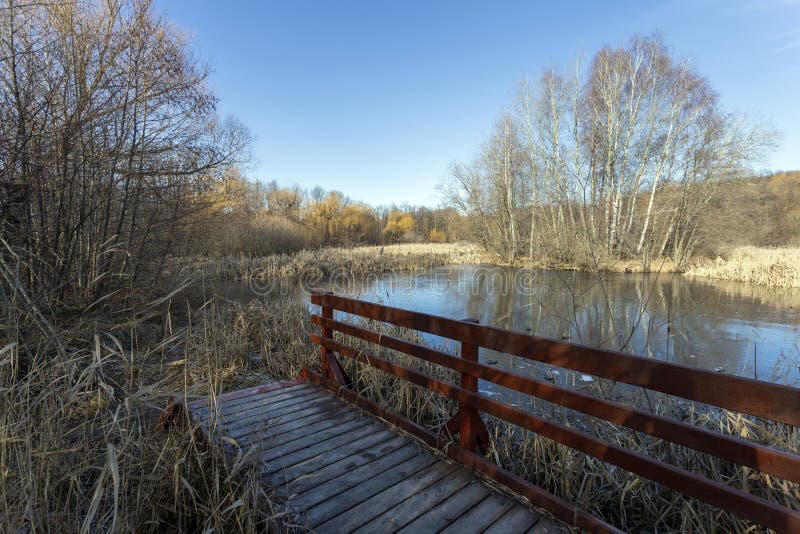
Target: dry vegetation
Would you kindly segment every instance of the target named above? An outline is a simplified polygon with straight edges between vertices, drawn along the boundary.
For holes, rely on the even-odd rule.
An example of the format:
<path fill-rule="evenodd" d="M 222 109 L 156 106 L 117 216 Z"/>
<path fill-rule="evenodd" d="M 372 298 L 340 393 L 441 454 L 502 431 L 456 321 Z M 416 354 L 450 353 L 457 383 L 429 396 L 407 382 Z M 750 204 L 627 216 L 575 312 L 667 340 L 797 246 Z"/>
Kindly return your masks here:
<path fill-rule="evenodd" d="M 99 532 L 224 531 L 263 532 L 269 522 L 278 525 L 292 524 L 260 484 L 259 473 L 246 455 L 231 455 L 197 440 L 187 427 L 169 433 L 158 425 L 158 416 L 169 394 L 211 395 L 246 384 L 263 383 L 266 376 L 293 376 L 309 362 L 303 327 L 307 324 L 305 310 L 299 303 L 254 304 L 246 308 L 212 302 L 192 304 L 175 302 L 176 315 L 165 301 L 142 307 L 144 319 L 107 330 L 98 329 L 95 322 L 79 322 L 58 329 L 21 302 L 15 302 L 14 315 L 8 319 L 10 341 L 0 351 L 0 530 L 7 532 Z"/>
<path fill-rule="evenodd" d="M 742 282 L 774 287 L 800 287 L 800 248 L 737 247 L 721 257 L 711 260 L 699 262 L 687 271 L 687 275 Z"/>
<path fill-rule="evenodd" d="M 14 340 L 0 352 L 0 455 L 4 460 L 0 481 L 0 525 L 7 530 L 121 530 L 152 531 L 165 529 L 259 531 L 268 523 L 287 529 L 296 523 L 279 501 L 258 485 L 258 475 L 245 450 L 223 455 L 222 449 L 196 441 L 185 424 L 170 433 L 157 426 L 157 417 L 169 394 L 180 393 L 197 398 L 280 378 L 295 377 L 304 366 L 317 367 L 318 350 L 307 340 L 311 327 L 305 305 L 294 299 L 256 299 L 244 306 L 228 301 L 205 301 L 201 294 L 187 301 L 176 292 L 142 309 L 139 320 L 105 329 L 80 320 L 58 330 L 20 300 L 8 320 Z M 745 531 L 754 527 L 727 514 L 542 438 L 493 419 L 488 422 L 493 437 L 492 460 L 629 531 Z M 528 407 L 548 418 L 749 491 L 800 507 L 798 486 L 767 475 L 753 473 L 695 452 L 537 401 Z M 454 412 L 451 401 L 350 360 L 345 363 L 357 389 L 390 409 L 436 429 Z M 656 412 L 675 415 L 709 429 L 748 438 L 796 453 L 800 448 L 797 432 L 786 426 L 721 411 L 708 411 L 690 404 L 668 404 L 664 399 L 650 398 Z M 458 380 L 453 372 L 380 348 L 378 354 L 451 382 Z M 401 329 L 366 324 L 394 335 L 421 339 Z"/>
<path fill-rule="evenodd" d="M 380 246 L 367 246 L 348 248 L 328 248 L 250 258 L 188 257 L 175 259 L 171 264 L 176 273 L 198 275 L 213 279 L 234 280 L 304 280 L 312 285 L 326 277 L 341 275 L 350 276 L 367 276 L 390 272 L 409 271 L 443 265 L 484 263 L 491 262 L 494 258 L 482 252 L 477 246 L 467 243 L 451 243 L 431 244 L 418 243 Z"/>

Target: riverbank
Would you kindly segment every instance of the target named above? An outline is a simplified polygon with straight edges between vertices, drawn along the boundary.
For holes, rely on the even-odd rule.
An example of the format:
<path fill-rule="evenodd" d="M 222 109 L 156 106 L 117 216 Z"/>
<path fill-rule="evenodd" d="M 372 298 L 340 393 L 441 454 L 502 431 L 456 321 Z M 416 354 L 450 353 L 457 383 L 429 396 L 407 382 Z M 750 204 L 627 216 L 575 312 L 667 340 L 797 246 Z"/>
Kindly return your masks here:
<path fill-rule="evenodd" d="M 367 276 L 396 271 L 410 271 L 445 265 L 484 264 L 496 263 L 490 255 L 484 252 L 476 245 L 469 243 L 449 243 L 445 244 L 403 244 L 380 246 L 365 246 L 349 248 L 326 248 L 251 258 L 182 257 L 173 259 L 170 266 L 176 279 L 199 276 L 216 280 L 236 280 L 245 281 L 275 279 L 288 280 L 324 278 L 344 274 L 354 276 Z"/>
<path fill-rule="evenodd" d="M 711 260 L 699 260 L 685 273 L 689 276 L 705 277 L 720 280 L 737 281 L 771 287 L 800 287 L 800 247 L 790 248 L 771 248 L 750 246 L 735 248 L 724 255 Z"/>
<path fill-rule="evenodd" d="M 344 248 L 327 248 L 251 258 L 216 257 L 185 257 L 172 259 L 171 268 L 176 278 L 201 277 L 218 280 L 295 280 L 303 278 L 312 281 L 338 275 L 367 276 L 391 272 L 411 271 L 439 266 L 475 264 L 509 266 L 495 255 L 488 253 L 473 243 L 452 243 L 440 244 L 428 243 Z M 800 287 L 800 248 L 783 248 L 739 247 L 716 259 L 697 258 L 684 274 L 697 277 L 749 283 L 771 287 Z M 653 272 L 658 273 L 676 273 L 681 272 L 670 258 L 654 259 L 647 267 L 639 260 L 602 260 L 593 265 L 583 265 L 540 259 L 520 258 L 514 265 L 550 270 L 629 273 Z"/>

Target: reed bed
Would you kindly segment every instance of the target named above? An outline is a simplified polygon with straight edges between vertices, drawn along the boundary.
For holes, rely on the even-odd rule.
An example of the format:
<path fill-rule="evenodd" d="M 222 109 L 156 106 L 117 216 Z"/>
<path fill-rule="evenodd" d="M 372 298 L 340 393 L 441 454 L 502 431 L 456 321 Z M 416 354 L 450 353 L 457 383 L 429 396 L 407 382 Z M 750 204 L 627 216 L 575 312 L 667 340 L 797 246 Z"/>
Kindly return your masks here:
<path fill-rule="evenodd" d="M 177 431 L 166 431 L 157 421 L 169 395 L 207 396 L 266 380 L 268 376 L 293 376 L 308 363 L 309 348 L 303 328 L 308 326 L 306 310 L 298 303 L 237 305 L 215 301 L 178 305 L 162 299 L 157 306 L 141 308 L 143 319 L 99 331 L 97 318 L 91 322 L 76 320 L 57 329 L 47 322 L 46 315 L 16 301 L 0 343 L 0 531 L 7 532 L 255 532 L 291 530 L 296 527 L 294 518 L 286 514 L 260 482 L 260 469 L 244 450 L 226 451 L 198 439 L 185 419 Z"/>
<path fill-rule="evenodd" d="M 475 245 L 467 243 L 450 244 L 404 244 L 347 248 L 326 248 L 315 250 L 305 250 L 291 254 L 278 254 L 255 258 L 207 257 L 175 258 L 172 263 L 172 270 L 180 276 L 202 276 L 209 279 L 226 280 L 259 281 L 276 279 L 293 281 L 303 279 L 309 282 L 317 282 L 325 278 L 339 275 L 356 276 L 366 276 L 398 271 L 409 271 L 451 264 L 473 264 L 489 261 Z"/>
<path fill-rule="evenodd" d="M 750 283 L 764 286 L 777 287 L 800 288 L 800 248 L 771 248 L 749 246 L 732 249 L 722 257 L 701 262 L 693 266 L 687 271 L 687 275 Z"/>

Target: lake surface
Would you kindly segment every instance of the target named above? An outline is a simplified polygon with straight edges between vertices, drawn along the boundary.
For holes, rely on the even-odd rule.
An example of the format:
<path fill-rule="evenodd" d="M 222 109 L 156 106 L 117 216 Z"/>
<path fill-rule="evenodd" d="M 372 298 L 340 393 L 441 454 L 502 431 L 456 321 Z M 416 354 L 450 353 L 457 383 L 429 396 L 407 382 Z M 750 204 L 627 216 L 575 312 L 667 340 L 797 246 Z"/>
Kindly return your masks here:
<path fill-rule="evenodd" d="M 604 348 L 613 349 L 676 363 L 754 378 L 797 385 L 800 375 L 800 290 L 767 288 L 748 284 L 716 281 L 670 274 L 589 273 L 503 268 L 491 266 L 448 266 L 410 273 L 395 273 L 363 279 L 334 278 L 319 285 L 335 292 L 389 305 L 458 319 L 475 318 L 482 324 Z M 538 375 L 559 383 L 580 381 L 581 377 L 519 358 L 481 350 L 480 357 L 482 361 L 520 372 Z M 227 296 L 246 301 L 254 289 L 242 287 L 235 290 L 228 285 Z M 455 349 L 450 341 L 426 335 L 426 342 L 440 348 Z M 290 290 L 295 297 L 308 300 L 307 292 L 298 286 Z"/>

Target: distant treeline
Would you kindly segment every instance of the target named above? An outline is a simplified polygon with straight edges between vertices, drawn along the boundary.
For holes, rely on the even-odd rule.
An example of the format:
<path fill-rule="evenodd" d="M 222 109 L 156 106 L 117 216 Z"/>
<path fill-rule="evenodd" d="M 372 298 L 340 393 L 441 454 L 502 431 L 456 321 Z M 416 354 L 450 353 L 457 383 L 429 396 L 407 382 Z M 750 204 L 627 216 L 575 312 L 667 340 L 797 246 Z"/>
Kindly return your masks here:
<path fill-rule="evenodd" d="M 328 246 L 349 246 L 422 242 L 449 242 L 466 237 L 463 219 L 455 208 L 433 208 L 405 205 L 381 206 L 375 207 L 351 199 L 338 191 L 326 191 L 321 186 L 307 190 L 297 186 L 281 186 L 275 181 L 264 183 L 245 179 L 236 168 L 231 167 L 217 187 L 204 195 L 205 210 L 195 214 L 194 230 L 185 240 L 183 253 L 219 256 L 243 256 L 250 257 L 293 252 L 304 249 Z"/>
<path fill-rule="evenodd" d="M 714 256 L 734 247 L 749 245 L 768 247 L 800 247 L 800 171 L 777 173 L 761 177 L 742 178 L 725 182 L 712 195 L 700 219 L 700 253 L 707 256 Z"/>
<path fill-rule="evenodd" d="M 337 191 L 326 191 L 320 187 L 306 190 L 298 186 L 281 186 L 275 181 L 264 183 L 245 179 L 237 169 L 231 167 L 216 187 L 206 193 L 202 202 L 205 207 L 193 215 L 181 255 L 238 256 L 253 257 L 327 246 L 348 246 L 420 242 L 438 243 L 462 240 L 480 241 L 480 231 L 485 222 L 473 215 L 465 214 L 453 207 L 433 208 L 406 205 L 374 207 L 351 199 Z M 704 208 L 698 216 L 695 251 L 696 255 L 712 257 L 742 245 L 771 246 L 796 246 L 800 244 L 800 171 L 719 181 L 704 201 Z M 676 195 L 678 191 L 661 191 L 664 199 Z M 643 193 L 638 204 L 647 204 L 649 196 Z M 555 255 L 533 258 L 556 260 Z M 545 213 L 554 207 L 542 207 Z M 486 243 L 486 248 L 492 250 L 492 243 Z"/>

